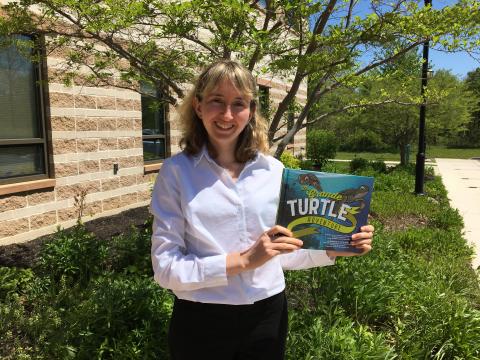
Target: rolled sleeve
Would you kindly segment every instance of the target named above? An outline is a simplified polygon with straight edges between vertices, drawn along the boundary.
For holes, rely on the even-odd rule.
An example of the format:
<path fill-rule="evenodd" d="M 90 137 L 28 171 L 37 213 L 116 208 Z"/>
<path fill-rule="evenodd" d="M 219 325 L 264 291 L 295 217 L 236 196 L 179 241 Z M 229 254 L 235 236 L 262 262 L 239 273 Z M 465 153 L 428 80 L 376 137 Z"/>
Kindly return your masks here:
<path fill-rule="evenodd" d="M 306 269 L 314 267 L 320 267 L 334 265 L 335 263 L 335 258 L 330 258 L 327 254 L 325 250 L 318 250 L 300 249 L 291 253 L 280 255 L 280 260 L 283 270 L 297 270 Z"/>
<path fill-rule="evenodd" d="M 152 238 L 151 257 L 155 281 L 161 286 L 176 291 L 185 291 L 218 286 L 227 284 L 226 263 L 226 255 L 223 254 L 203 257 L 188 253 L 185 241 L 185 220 L 181 205 L 179 189 L 179 180 L 176 175 L 174 168 L 167 160 L 161 168 L 154 186 L 150 210 L 154 217 L 152 228 Z"/>
<path fill-rule="evenodd" d="M 227 284 L 226 264 L 226 260 L 227 254 L 217 255 L 213 256 L 205 257 L 203 262 L 204 268 L 204 278 L 209 279 L 212 283 L 216 282 L 218 286 Z"/>

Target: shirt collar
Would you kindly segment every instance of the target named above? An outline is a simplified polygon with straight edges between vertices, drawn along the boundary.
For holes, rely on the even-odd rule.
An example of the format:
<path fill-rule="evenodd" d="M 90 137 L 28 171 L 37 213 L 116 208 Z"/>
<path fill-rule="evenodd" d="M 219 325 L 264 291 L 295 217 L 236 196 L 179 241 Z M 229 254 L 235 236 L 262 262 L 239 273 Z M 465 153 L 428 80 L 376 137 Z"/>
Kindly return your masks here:
<path fill-rule="evenodd" d="M 267 157 L 266 155 L 261 152 L 257 152 L 256 156 L 251 160 L 247 162 L 246 166 L 249 166 L 255 164 L 263 165 L 267 168 L 270 169 L 270 162 Z M 214 160 L 213 160 L 208 152 L 206 145 L 204 145 L 200 151 L 199 153 L 194 156 L 194 165 L 196 168 L 201 161 L 203 157 L 204 158 L 209 162 L 218 166 Z"/>
<path fill-rule="evenodd" d="M 194 166 L 197 167 L 201 160 L 204 158 L 211 163 L 215 162 L 214 161 L 210 156 L 206 147 L 206 145 L 203 145 L 201 150 L 194 156 Z"/>

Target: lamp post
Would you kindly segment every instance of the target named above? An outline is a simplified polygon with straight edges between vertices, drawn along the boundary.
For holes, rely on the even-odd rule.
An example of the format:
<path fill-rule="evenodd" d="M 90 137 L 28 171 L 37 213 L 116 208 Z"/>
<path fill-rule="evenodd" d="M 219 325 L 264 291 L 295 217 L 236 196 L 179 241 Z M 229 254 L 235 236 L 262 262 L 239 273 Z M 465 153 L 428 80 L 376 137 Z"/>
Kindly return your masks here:
<path fill-rule="evenodd" d="M 420 106 L 419 133 L 419 137 L 418 150 L 416 158 L 415 195 L 424 195 L 424 184 L 425 162 L 426 143 L 425 138 L 425 128 L 426 104 L 425 89 L 427 85 L 428 75 L 429 71 L 428 66 L 429 40 L 427 39 L 423 44 L 423 56 L 422 73 L 421 90 L 422 102 Z M 432 0 L 425 0 L 425 6 L 432 5 Z"/>

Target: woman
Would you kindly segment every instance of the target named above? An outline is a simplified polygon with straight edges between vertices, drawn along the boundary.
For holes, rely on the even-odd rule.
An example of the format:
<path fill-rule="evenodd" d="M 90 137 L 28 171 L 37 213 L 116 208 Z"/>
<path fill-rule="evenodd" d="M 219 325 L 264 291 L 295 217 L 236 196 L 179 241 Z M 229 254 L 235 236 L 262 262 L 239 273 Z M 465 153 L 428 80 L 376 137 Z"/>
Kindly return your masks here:
<path fill-rule="evenodd" d="M 302 241 L 293 237 L 289 230 L 275 224 L 281 176 L 283 164 L 267 154 L 266 122 L 259 114 L 256 81 L 248 70 L 235 61 L 221 60 L 210 65 L 203 71 L 177 111 L 184 125 L 183 152 L 166 160 L 161 168 L 154 187 L 151 209 L 154 216 L 152 243 L 152 262 L 156 281 L 163 287 L 173 290 L 175 299 L 169 333 L 169 345 L 172 359 L 283 359 L 287 332 L 287 306 L 284 293 L 285 283 L 282 269 L 301 269 L 334 264 L 335 256 L 356 254 L 301 250 Z M 361 249 L 363 255 L 372 249 L 373 226 L 364 226 L 362 232 L 352 236 L 352 244 Z"/>

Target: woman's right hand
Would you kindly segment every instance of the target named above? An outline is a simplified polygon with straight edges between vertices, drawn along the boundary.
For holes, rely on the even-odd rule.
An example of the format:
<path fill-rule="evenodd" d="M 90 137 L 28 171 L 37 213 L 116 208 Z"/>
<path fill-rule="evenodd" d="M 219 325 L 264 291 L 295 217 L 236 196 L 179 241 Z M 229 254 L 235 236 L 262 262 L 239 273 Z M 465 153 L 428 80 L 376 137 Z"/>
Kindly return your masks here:
<path fill-rule="evenodd" d="M 301 240 L 292 237 L 292 232 L 286 228 L 276 225 L 260 235 L 260 236 L 251 248 L 241 253 L 233 253 L 227 255 L 227 275 L 234 275 L 244 271 L 255 269 L 279 254 L 288 253 L 299 249 L 304 244 Z"/>

